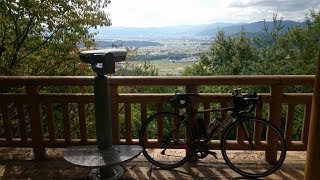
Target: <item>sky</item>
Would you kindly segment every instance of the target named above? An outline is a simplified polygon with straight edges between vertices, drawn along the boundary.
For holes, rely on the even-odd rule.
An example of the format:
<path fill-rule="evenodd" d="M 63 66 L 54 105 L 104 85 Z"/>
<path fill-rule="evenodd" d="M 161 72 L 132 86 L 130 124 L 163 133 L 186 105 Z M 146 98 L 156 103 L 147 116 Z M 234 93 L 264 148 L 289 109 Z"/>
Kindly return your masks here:
<path fill-rule="evenodd" d="M 303 21 L 307 13 L 312 9 L 319 11 L 320 9 L 320 0 L 111 0 L 111 1 L 106 10 L 109 14 L 112 22 L 112 26 L 139 27 L 159 27 L 164 26 L 187 25 L 207 24 L 220 22 L 235 23 L 246 23 L 265 20 L 272 20 L 273 14 L 277 14 L 278 17 L 281 17 L 285 20 Z"/>

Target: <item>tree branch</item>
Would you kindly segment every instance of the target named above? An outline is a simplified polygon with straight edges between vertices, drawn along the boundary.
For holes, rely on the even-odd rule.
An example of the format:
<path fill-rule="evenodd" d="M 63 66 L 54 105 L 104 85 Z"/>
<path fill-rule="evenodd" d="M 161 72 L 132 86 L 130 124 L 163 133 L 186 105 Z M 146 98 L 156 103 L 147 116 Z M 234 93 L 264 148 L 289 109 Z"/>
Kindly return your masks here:
<path fill-rule="evenodd" d="M 36 51 L 41 47 L 45 45 L 51 38 L 52 40 L 53 35 L 57 32 L 59 31 L 57 30 L 55 31 L 45 40 L 39 45 L 37 47 L 30 51 L 26 54 L 17 60 L 17 64 L 18 63 L 25 58 L 31 54 Z"/>

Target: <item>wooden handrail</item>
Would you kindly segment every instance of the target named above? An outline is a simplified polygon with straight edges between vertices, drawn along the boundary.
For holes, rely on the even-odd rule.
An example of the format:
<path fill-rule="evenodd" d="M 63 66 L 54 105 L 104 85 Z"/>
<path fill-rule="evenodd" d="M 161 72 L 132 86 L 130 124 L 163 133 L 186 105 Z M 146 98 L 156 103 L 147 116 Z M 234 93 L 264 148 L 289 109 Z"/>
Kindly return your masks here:
<path fill-rule="evenodd" d="M 68 76 L 55 77 L 41 76 L 37 77 L 21 76 L 1 76 L 0 81 L 0 89 L 22 87 L 27 91 L 18 93 L 10 92 L 0 92 L 0 121 L 2 125 L 0 129 L 0 146 L 19 147 L 33 147 L 36 159 L 45 159 L 45 148 L 58 147 L 64 147 L 72 145 L 88 145 L 97 143 L 94 137 L 88 131 L 94 127 L 94 97 L 93 93 L 76 92 L 72 93 L 49 93 L 42 91 L 42 87 L 53 86 L 71 87 L 76 86 L 93 86 L 93 76 L 82 76 L 78 77 Z M 262 86 L 270 88 L 270 93 L 261 93 L 263 102 L 270 105 L 270 118 L 274 120 L 276 125 L 280 126 L 280 120 L 285 115 L 281 113 L 281 107 L 288 106 L 284 133 L 288 144 L 288 150 L 294 150 L 305 151 L 307 146 L 312 97 L 312 93 L 305 92 L 293 93 L 284 93 L 283 88 L 293 86 L 305 86 L 312 87 L 315 76 L 309 75 L 264 75 L 262 76 L 201 76 L 197 77 L 175 76 L 110 76 L 110 88 L 113 125 L 113 135 L 112 140 L 114 144 L 138 144 L 138 140 L 133 136 L 133 108 L 139 108 L 140 113 L 134 115 L 139 117 L 140 124 L 145 121 L 150 114 L 164 110 L 174 93 L 121 93 L 118 87 L 153 86 L 183 86 L 186 92 L 192 92 L 197 93 L 200 86 L 228 86 L 232 88 L 239 85 L 252 86 Z M 224 108 L 231 99 L 230 93 L 200 93 L 200 96 L 194 99 L 193 103 L 202 105 L 207 108 L 216 103 Z M 304 106 L 304 114 L 301 141 L 293 141 L 292 137 L 295 107 Z M 243 144 L 240 131 L 239 139 L 230 144 L 230 148 L 235 149 L 243 148 Z M 263 116 L 263 108 L 256 108 L 256 114 L 259 118 Z M 216 149 L 219 141 L 213 140 L 210 147 Z M 208 113 L 203 116 L 206 123 L 210 121 L 210 114 Z M 19 129 L 19 135 L 12 132 L 13 128 Z M 156 140 L 149 145 L 158 146 L 159 144 Z M 161 134 L 163 125 L 159 124 L 158 130 Z M 274 153 L 270 152 L 267 156 L 271 160 Z M 255 139 L 259 141 L 257 133 Z M 221 114 L 224 118 L 227 114 Z M 261 148 L 267 148 L 264 144 Z M 175 109 L 171 111 L 179 111 Z"/>
<path fill-rule="evenodd" d="M 139 85 L 144 86 L 148 85 L 151 86 L 164 85 L 168 86 L 185 85 L 187 84 L 196 86 L 201 85 L 304 85 L 302 86 L 311 85 L 312 87 L 314 80 L 315 75 L 241 75 L 237 76 L 198 76 L 194 77 L 186 76 L 110 76 L 110 84 L 114 86 L 135 86 Z M 59 86 L 93 86 L 93 76 L 0 76 L 0 86 L 22 86 L 26 85 Z"/>

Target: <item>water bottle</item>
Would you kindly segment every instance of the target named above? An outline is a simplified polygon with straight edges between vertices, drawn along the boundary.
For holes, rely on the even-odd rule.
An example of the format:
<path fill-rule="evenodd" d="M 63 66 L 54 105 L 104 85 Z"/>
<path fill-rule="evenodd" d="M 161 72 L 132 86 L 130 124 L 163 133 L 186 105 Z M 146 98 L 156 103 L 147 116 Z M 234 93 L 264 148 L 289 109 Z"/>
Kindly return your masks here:
<path fill-rule="evenodd" d="M 207 134 L 209 134 L 213 133 L 213 130 L 217 130 L 219 128 L 220 124 L 220 120 L 218 117 L 217 119 L 213 119 L 209 124 L 207 130 Z"/>

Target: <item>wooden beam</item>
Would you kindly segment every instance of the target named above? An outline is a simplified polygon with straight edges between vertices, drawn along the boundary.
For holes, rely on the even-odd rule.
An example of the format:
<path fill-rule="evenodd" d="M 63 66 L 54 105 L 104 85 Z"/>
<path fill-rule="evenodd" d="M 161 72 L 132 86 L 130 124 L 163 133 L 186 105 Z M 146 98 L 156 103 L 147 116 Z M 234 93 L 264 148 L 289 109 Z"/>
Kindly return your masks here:
<path fill-rule="evenodd" d="M 320 87 L 320 50 L 319 48 L 316 75 L 314 86 L 314 91 L 313 98 L 311 115 L 310 124 L 307 152 L 307 158 L 305 168 L 305 175 L 304 179 L 306 180 L 313 179 L 318 179 L 320 174 L 319 170 L 320 164 L 320 145 L 319 141 L 320 137 Z"/>

